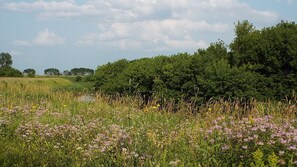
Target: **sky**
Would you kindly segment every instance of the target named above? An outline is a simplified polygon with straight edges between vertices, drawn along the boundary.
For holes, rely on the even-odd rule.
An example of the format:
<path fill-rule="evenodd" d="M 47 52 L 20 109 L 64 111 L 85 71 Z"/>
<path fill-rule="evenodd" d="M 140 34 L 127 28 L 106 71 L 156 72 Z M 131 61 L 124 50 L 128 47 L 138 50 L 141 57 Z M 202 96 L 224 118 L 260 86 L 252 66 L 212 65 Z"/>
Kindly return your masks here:
<path fill-rule="evenodd" d="M 13 67 L 22 71 L 28 68 L 33 68 L 41 75 L 46 68 L 56 68 L 62 71 L 82 67 L 96 69 L 98 66 L 124 58 L 129 60 L 160 55 L 171 55 L 184 52 L 193 53 L 200 48 L 206 48 L 212 43 L 222 39 L 228 45 L 234 38 L 234 25 L 237 21 L 248 20 L 258 29 L 275 25 L 282 20 L 292 22 L 297 22 L 297 0 L 53 0 L 0 0 L 0 52 L 8 52 L 13 58 Z"/>

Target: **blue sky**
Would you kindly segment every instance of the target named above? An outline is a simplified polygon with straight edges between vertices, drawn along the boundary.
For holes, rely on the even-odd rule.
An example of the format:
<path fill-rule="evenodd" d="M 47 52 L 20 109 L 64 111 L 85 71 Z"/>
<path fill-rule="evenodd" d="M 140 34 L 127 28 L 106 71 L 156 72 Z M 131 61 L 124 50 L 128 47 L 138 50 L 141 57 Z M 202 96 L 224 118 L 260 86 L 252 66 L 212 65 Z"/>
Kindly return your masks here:
<path fill-rule="evenodd" d="M 95 69 L 100 65 L 123 58 L 132 59 L 162 55 L 169 55 L 181 52 L 193 53 L 199 48 L 207 48 L 211 42 L 216 42 L 219 38 L 229 44 L 234 37 L 234 22 L 241 20 L 248 20 L 258 28 L 266 27 L 275 25 L 282 20 L 289 21 L 297 21 L 297 0 L 177 0 L 62 0 L 26 0 L 0 0 L 0 52 L 9 52 L 13 58 L 13 67 L 22 71 L 28 68 L 33 68 L 41 75 L 46 68 L 58 68 L 61 72 L 78 67 L 83 67 Z"/>

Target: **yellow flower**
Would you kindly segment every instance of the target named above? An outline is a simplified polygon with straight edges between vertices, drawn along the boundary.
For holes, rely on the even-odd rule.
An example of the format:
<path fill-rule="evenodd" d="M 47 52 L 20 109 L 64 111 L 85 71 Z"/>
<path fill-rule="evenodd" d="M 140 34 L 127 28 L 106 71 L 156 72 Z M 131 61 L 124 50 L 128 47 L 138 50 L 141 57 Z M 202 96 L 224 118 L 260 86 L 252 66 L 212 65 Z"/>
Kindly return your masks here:
<path fill-rule="evenodd" d="M 148 112 L 149 111 L 147 107 L 146 106 L 143 110 L 144 112 Z"/>
<path fill-rule="evenodd" d="M 63 107 L 67 107 L 66 103 L 65 105 L 64 103 Z"/>
<path fill-rule="evenodd" d="M 252 116 L 249 116 L 249 120 L 251 124 L 254 124 L 254 120 L 253 120 Z"/>
<path fill-rule="evenodd" d="M 210 108 L 208 108 L 208 111 L 212 111 L 212 109 Z"/>

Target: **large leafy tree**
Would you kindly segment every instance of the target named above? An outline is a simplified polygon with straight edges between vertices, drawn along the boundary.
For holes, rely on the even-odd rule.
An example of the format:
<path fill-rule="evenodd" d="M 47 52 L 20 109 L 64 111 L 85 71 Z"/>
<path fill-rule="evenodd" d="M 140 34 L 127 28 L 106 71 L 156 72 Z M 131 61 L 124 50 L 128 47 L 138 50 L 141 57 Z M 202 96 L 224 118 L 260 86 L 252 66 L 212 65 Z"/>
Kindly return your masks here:
<path fill-rule="evenodd" d="M 87 75 L 93 75 L 94 74 L 94 70 L 87 68 L 74 68 L 70 70 L 71 74 L 74 75 L 78 75 L 82 76 Z"/>
<path fill-rule="evenodd" d="M 12 67 L 11 67 L 13 62 L 12 60 L 12 56 L 8 53 L 1 53 L 0 56 L 0 77 L 21 77 L 22 75 L 22 73 L 18 70 Z"/>
<path fill-rule="evenodd" d="M 44 70 L 44 74 L 50 76 L 56 75 L 60 75 L 60 71 L 58 69 L 54 68 L 49 68 Z"/>
<path fill-rule="evenodd" d="M 35 77 L 36 73 L 37 72 L 33 69 L 31 68 L 27 68 L 29 69 L 26 69 L 22 72 L 29 77 Z"/>
<path fill-rule="evenodd" d="M 8 53 L 1 53 L 0 56 L 0 68 L 4 68 L 11 67 L 12 63 L 13 63 L 11 55 Z"/>
<path fill-rule="evenodd" d="M 297 47 L 296 43 L 297 39 L 297 25 L 293 22 L 281 22 L 275 26 L 264 28 L 261 30 L 256 30 L 252 24 L 247 21 L 239 22 L 235 25 L 235 32 L 236 36 L 234 40 L 230 45 L 231 50 L 230 57 L 230 64 L 239 67 L 245 66 L 249 70 L 259 73 L 265 81 L 261 81 L 264 85 L 260 89 L 262 93 L 268 95 L 269 98 L 283 98 L 287 96 L 293 95 L 297 87 Z M 270 87 L 270 89 L 261 89 L 264 87 Z"/>
<path fill-rule="evenodd" d="M 104 65 L 98 67 L 95 74 L 95 90 L 104 92 L 110 94 L 114 94 L 121 93 L 119 94 L 125 93 L 126 88 L 125 85 L 127 82 L 126 80 L 122 80 L 121 77 L 122 73 L 129 63 L 129 61 L 125 59 L 121 59 L 123 60 L 119 60 L 113 63 L 108 63 Z"/>

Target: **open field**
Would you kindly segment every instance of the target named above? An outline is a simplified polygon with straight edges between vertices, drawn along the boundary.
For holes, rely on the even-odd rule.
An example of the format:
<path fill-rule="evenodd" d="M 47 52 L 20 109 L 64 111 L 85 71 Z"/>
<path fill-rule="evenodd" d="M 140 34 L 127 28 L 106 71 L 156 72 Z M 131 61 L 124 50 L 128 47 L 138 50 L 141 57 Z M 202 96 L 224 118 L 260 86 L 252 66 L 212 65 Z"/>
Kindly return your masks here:
<path fill-rule="evenodd" d="M 239 119 L 236 112 L 226 111 L 222 113 L 220 109 L 223 106 L 228 108 L 228 103 L 219 102 L 207 105 L 195 114 L 189 114 L 188 108 L 182 108 L 177 113 L 173 113 L 158 109 L 157 105 L 151 105 L 142 109 L 138 108 L 138 101 L 131 98 L 118 98 L 114 99 L 98 94 L 86 94 L 86 91 L 69 80 L 61 78 L 0 78 L 0 166 L 262 166 L 297 166 L 297 129 L 295 115 L 297 108 L 295 102 L 274 102 L 256 103 L 254 108 Z"/>

